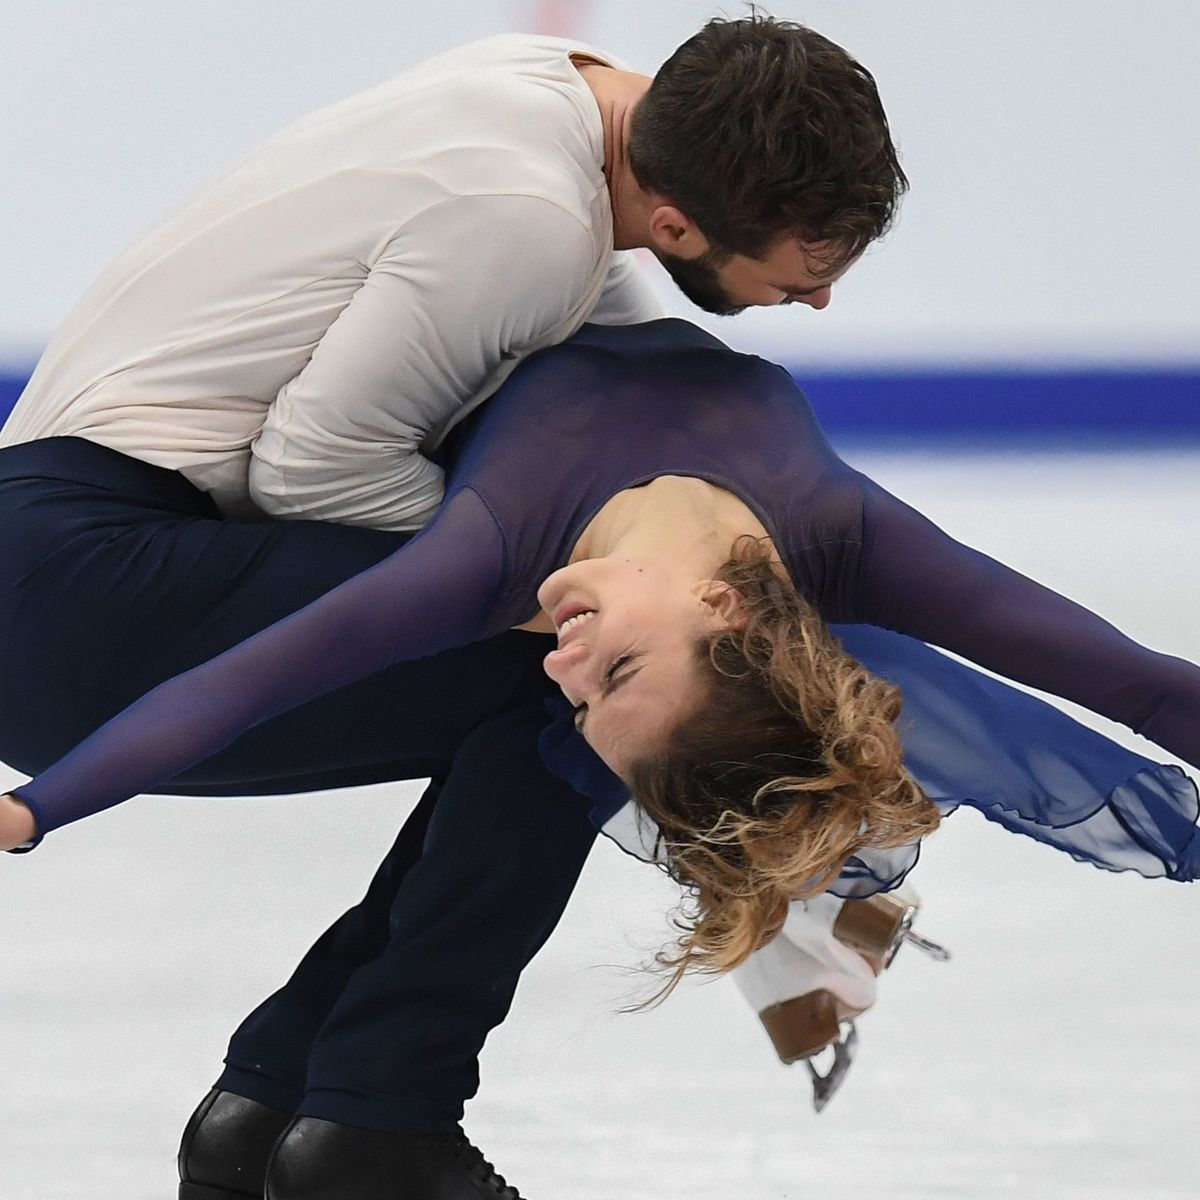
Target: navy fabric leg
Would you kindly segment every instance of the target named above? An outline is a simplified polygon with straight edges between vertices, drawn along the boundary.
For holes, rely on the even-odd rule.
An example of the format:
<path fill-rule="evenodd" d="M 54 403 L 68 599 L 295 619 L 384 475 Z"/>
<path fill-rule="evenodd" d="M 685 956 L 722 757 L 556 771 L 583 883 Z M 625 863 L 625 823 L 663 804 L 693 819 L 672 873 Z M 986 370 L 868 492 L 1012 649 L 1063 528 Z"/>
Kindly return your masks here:
<path fill-rule="evenodd" d="M 405 875 L 421 855 L 428 826 L 442 785 L 432 780 L 417 807 L 411 813 L 361 901 L 340 917 L 311 948 L 286 984 L 249 1014 L 230 1041 L 225 1069 L 215 1086 L 277 1109 L 295 1112 L 304 1095 L 310 1048 L 349 978 L 361 965 L 381 955 L 390 937 L 389 915 Z"/>
<path fill-rule="evenodd" d="M 220 653 L 391 554 L 411 536 L 314 522 L 236 522 L 219 519 L 208 498 L 177 475 L 72 437 L 0 449 L 0 637 L 6 680 L 21 680 L 20 688 L 0 689 L 0 759 L 31 775 L 52 763 L 103 722 L 159 683 Z M 162 790 L 176 793 L 242 795 L 297 791 L 433 775 L 480 720 L 545 690 L 540 664 L 549 639 L 518 631 L 433 657 L 397 665 L 263 723 Z"/>
<path fill-rule="evenodd" d="M 377 1104 L 419 1128 L 439 1125 L 475 1088 L 474 1060 L 487 1033 L 503 1015 L 520 971 L 558 919 L 593 837 L 581 800 L 546 774 L 535 752 L 547 684 L 539 666 L 548 638 L 512 632 L 478 645 L 391 668 L 265 723 L 164 789 L 184 793 L 247 795 L 435 776 L 454 780 L 448 817 L 457 837 L 426 835 L 438 792 L 432 788 L 401 834 L 365 898 L 318 941 L 288 984 L 244 1023 L 231 1048 L 228 1089 L 286 1110 L 297 1102 L 315 1033 L 342 998 L 359 1006 L 362 1027 L 345 1035 L 348 1051 L 329 1094 Z M 408 535 L 304 522 L 242 524 L 219 519 L 207 498 L 179 476 L 78 439 L 50 439 L 0 451 L 0 647 L 7 679 L 22 686 L 0 689 L 0 758 L 32 774 L 60 756 L 81 737 L 157 683 L 228 648 L 401 547 Z M 515 864 L 545 860 L 554 868 L 529 874 L 510 929 L 503 909 L 489 911 L 492 898 L 510 891 Z M 404 1033 L 392 1001 L 399 995 L 418 1031 L 431 1021 L 443 1029 L 436 1041 Z M 424 1110 L 410 1089 L 423 1070 L 438 1078 L 418 1093 L 434 1097 Z M 521 706 L 520 728 L 494 721 Z M 446 1021 L 431 1009 L 446 1005 Z"/>
<path fill-rule="evenodd" d="M 426 833 L 422 854 L 400 881 L 390 912 L 390 936 L 382 953 L 352 974 L 312 1047 L 301 1114 L 371 1129 L 427 1132 L 452 1130 L 478 1086 L 478 1055 L 488 1032 L 506 1017 L 521 973 L 560 919 L 595 836 L 584 801 L 542 767 L 535 743 L 545 719 L 541 706 L 530 705 L 485 722 L 465 738 L 444 781 Z"/>

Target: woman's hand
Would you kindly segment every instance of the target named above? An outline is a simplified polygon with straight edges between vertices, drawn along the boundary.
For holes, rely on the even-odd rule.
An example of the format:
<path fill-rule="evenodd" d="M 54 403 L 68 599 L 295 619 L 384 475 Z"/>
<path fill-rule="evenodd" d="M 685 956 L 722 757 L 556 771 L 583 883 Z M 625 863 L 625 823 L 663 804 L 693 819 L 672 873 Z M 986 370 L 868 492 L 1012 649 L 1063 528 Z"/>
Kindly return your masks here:
<path fill-rule="evenodd" d="M 31 840 L 38 835 L 32 811 L 17 797 L 3 794 L 0 798 L 0 851 L 9 851 Z"/>

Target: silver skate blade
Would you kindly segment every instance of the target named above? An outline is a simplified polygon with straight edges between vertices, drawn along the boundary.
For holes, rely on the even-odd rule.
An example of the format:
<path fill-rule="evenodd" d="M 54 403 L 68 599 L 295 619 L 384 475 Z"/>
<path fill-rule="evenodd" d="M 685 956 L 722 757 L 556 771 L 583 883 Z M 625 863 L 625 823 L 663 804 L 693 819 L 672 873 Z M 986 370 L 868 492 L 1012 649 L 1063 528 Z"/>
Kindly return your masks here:
<path fill-rule="evenodd" d="M 943 946 L 918 934 L 910 928 L 904 931 L 902 940 L 911 943 L 936 961 L 944 962 L 951 960 L 951 953 Z"/>
<path fill-rule="evenodd" d="M 813 1087 L 813 1102 L 815 1111 L 820 1113 L 841 1087 L 852 1065 L 857 1049 L 857 1032 L 853 1022 L 847 1022 L 843 1027 L 840 1037 L 828 1047 L 833 1053 L 833 1061 L 824 1075 L 817 1068 L 812 1057 L 805 1060 Z"/>

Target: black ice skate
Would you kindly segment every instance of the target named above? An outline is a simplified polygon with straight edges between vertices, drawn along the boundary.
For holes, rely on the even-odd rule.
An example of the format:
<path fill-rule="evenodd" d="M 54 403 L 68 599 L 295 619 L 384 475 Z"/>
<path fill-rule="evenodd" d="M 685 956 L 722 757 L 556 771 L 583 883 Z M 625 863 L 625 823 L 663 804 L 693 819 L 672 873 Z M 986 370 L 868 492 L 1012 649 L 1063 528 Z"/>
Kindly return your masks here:
<path fill-rule="evenodd" d="M 267 1173 L 265 1200 L 488 1200 L 523 1200 L 516 1189 L 506 1182 L 461 1131 L 442 1134 L 412 1134 L 367 1130 L 302 1116 L 294 1121 L 277 1145 Z"/>
<path fill-rule="evenodd" d="M 234 1094 L 214 1089 L 207 1095 L 194 1112 L 185 1129 L 178 1154 L 179 1200 L 262 1200 L 267 1166 L 275 1141 L 293 1119 L 293 1114 L 268 1107 Z"/>

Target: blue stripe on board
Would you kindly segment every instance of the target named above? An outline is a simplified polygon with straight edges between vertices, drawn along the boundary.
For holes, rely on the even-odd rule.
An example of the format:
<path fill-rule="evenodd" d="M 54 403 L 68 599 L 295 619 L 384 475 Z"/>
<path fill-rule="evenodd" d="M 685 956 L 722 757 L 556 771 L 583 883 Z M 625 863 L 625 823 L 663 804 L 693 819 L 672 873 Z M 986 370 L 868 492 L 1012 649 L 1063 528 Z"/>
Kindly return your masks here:
<path fill-rule="evenodd" d="M 28 380 L 28 374 L 16 374 L 10 371 L 0 371 L 0 426 L 2 426 Z"/>
<path fill-rule="evenodd" d="M 817 372 L 806 370 L 795 373 L 826 429 L 833 435 L 914 435 L 987 440 L 1065 439 L 1082 435 L 1108 441 L 1124 438 L 1200 441 L 1200 366 L 1176 369 L 1082 369 L 1074 371 L 1015 369 L 867 372 Z"/>
<path fill-rule="evenodd" d="M 1200 367 L 1189 368 L 1056 371 L 1007 369 L 926 371 L 801 371 L 795 372 L 827 430 L 834 435 L 943 437 L 963 440 L 1026 441 L 1033 437 L 1058 440 L 1085 435 L 1108 441 L 1124 438 L 1200 441 Z M 0 425 L 6 417 L 27 381 L 26 373 L 0 372 Z"/>

